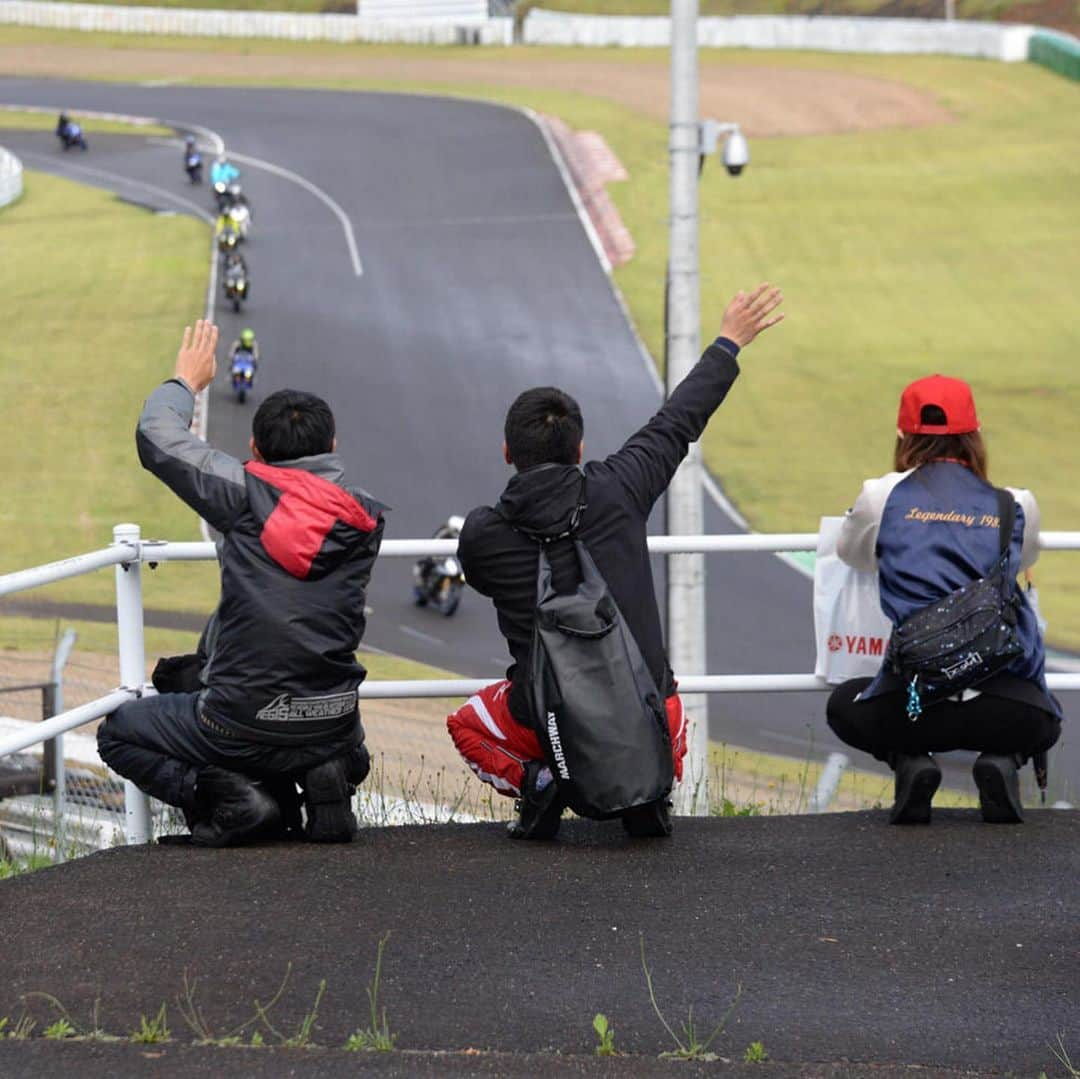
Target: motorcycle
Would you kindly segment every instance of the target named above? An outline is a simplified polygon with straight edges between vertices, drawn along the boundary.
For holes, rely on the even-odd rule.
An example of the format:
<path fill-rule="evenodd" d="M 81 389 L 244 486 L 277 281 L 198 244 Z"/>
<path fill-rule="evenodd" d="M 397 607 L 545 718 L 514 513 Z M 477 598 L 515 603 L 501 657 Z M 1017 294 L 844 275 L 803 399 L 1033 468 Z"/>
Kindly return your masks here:
<path fill-rule="evenodd" d="M 232 356 L 231 371 L 231 382 L 233 391 L 238 403 L 244 403 L 248 394 L 253 387 L 255 371 L 255 362 L 252 353 L 245 349 L 240 349 Z"/>
<path fill-rule="evenodd" d="M 217 239 L 218 250 L 224 257 L 231 252 L 237 250 L 242 238 L 239 232 L 233 227 L 227 224 L 218 234 Z"/>
<path fill-rule="evenodd" d="M 243 302 L 248 299 L 248 282 L 245 274 L 241 273 L 227 275 L 224 280 L 224 293 L 226 298 L 232 305 L 234 312 L 239 313 Z"/>
<path fill-rule="evenodd" d="M 185 155 L 184 167 L 187 174 L 192 185 L 202 184 L 203 162 L 201 153 L 197 151 L 193 151 Z"/>
<path fill-rule="evenodd" d="M 465 577 L 457 556 L 448 556 L 444 558 L 424 559 L 416 563 L 413 568 L 414 584 L 414 602 L 419 607 L 429 606 L 449 618 L 458 609 L 465 584 Z"/>
<path fill-rule="evenodd" d="M 87 151 L 88 147 L 87 141 L 79 124 L 70 120 L 65 127 L 58 134 L 62 148 L 65 152 L 77 146 L 83 152 Z"/>

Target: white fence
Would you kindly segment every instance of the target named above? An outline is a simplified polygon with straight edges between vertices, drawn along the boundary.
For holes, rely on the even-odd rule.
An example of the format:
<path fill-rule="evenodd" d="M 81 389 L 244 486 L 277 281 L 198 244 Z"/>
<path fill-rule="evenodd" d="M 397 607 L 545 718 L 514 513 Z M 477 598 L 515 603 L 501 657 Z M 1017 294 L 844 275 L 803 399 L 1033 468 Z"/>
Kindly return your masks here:
<path fill-rule="evenodd" d="M 217 552 L 212 543 L 143 540 L 137 525 L 125 524 L 114 527 L 114 542 L 110 547 L 49 564 L 0 576 L 0 597 L 111 566 L 115 567 L 120 686 L 106 696 L 62 713 L 0 741 L 0 759 L 50 739 L 109 714 L 126 701 L 155 692 L 145 681 L 141 564 L 214 560 Z M 649 551 L 659 554 L 703 552 L 787 552 L 816 550 L 817 533 L 649 537 Z M 811 673 L 747 675 L 682 675 L 678 679 L 683 693 L 804 691 L 829 688 Z M 364 683 L 358 692 L 362 699 L 422 697 L 469 697 L 491 682 L 483 678 L 428 681 L 377 681 Z M 146 843 L 151 837 L 149 798 L 128 781 L 125 785 L 125 838 L 128 843 Z M 454 554 L 456 540 L 387 540 L 381 544 L 380 557 L 417 557 Z M 1040 535 L 1041 550 L 1080 550 L 1080 532 L 1045 532 Z M 1080 674 L 1051 674 L 1046 680 L 1052 690 L 1080 690 Z M 688 774 L 694 774 L 692 761 L 687 760 Z"/>
<path fill-rule="evenodd" d="M 401 21 L 422 19 L 431 22 L 450 22 L 460 25 L 483 23 L 488 19 L 488 0 L 357 0 L 357 14 L 365 18 L 376 19 L 388 19 Z"/>
<path fill-rule="evenodd" d="M 508 18 L 444 20 L 405 18 L 387 19 L 347 14 L 310 14 L 266 11 L 191 9 L 49 2 L 45 0 L 0 0 L 0 24 L 95 32 L 243 38 L 270 38 L 309 41 L 396 43 L 435 45 L 473 44 L 482 45 L 508 45 L 512 43 L 512 20 Z"/>
<path fill-rule="evenodd" d="M 23 188 L 23 169 L 20 159 L 0 146 L 0 208 L 15 201 L 21 196 Z"/>
<path fill-rule="evenodd" d="M 700 47 L 767 49 L 795 49 L 843 52 L 908 54 L 940 54 L 1015 62 L 1026 61 L 1033 27 L 980 22 L 833 16 L 731 16 L 698 18 L 698 40 Z M 522 41 L 530 45 L 665 47 L 670 45 L 670 19 L 665 16 L 594 16 L 533 9 L 525 18 Z"/>

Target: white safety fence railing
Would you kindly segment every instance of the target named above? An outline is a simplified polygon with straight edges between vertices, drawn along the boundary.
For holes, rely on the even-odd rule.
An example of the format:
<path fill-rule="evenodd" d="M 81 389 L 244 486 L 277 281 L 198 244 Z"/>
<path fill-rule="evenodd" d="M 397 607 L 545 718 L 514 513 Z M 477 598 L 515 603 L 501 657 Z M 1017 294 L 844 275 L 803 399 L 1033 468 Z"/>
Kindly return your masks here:
<path fill-rule="evenodd" d="M 26 730 L 0 740 L 0 759 L 54 738 L 59 740 L 63 733 L 106 716 L 127 701 L 156 692 L 146 681 L 141 568 L 144 562 L 152 568 L 163 562 L 204 561 L 217 559 L 213 543 L 143 540 L 137 524 L 116 525 L 113 544 L 108 548 L 0 576 L 0 597 L 114 566 L 115 575 L 120 686 L 104 696 L 30 726 Z M 649 551 L 655 554 L 816 551 L 817 533 L 780 533 L 648 537 Z M 739 675 L 679 675 L 679 691 L 689 694 L 810 691 L 828 689 L 824 680 L 812 674 L 780 673 Z M 365 682 L 359 689 L 360 699 L 469 697 L 492 683 L 490 679 L 448 679 L 440 680 L 393 680 Z M 124 783 L 125 841 L 130 844 L 148 842 L 151 837 L 150 798 L 128 781 Z M 407 557 L 446 556 L 456 553 L 457 540 L 384 540 L 379 557 Z M 1080 550 L 1080 532 L 1042 532 L 1039 541 L 1041 550 Z M 1080 690 L 1080 673 L 1055 673 L 1046 677 L 1051 690 Z"/>
<path fill-rule="evenodd" d="M 285 40 L 415 44 L 420 45 L 512 45 L 513 20 L 506 17 L 476 19 L 470 15 L 451 18 L 368 17 L 364 14 L 329 14 L 235 9 L 165 8 L 106 4 L 54 2 L 50 0 L 0 0 L 0 24 L 91 32 L 244 38 L 269 38 Z"/>
<path fill-rule="evenodd" d="M 20 159 L 0 146 L 0 208 L 15 201 L 21 196 L 23 188 L 23 168 Z"/>
<path fill-rule="evenodd" d="M 1015 62 L 1027 61 L 1029 40 L 1037 27 L 984 21 L 872 17 L 862 16 L 740 15 L 698 17 L 698 45 L 704 48 L 742 48 L 772 50 L 810 50 L 848 53 L 937 54 Z M 671 39 L 671 21 L 668 16 L 592 15 L 533 8 L 525 17 L 521 41 L 528 45 L 595 47 L 669 47 Z"/>

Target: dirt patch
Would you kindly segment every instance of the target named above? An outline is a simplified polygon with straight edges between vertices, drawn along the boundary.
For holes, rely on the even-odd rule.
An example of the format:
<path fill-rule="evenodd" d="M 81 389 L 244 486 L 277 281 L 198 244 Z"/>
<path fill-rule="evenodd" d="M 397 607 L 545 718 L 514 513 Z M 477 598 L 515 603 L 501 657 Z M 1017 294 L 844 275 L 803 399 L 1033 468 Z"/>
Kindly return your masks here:
<path fill-rule="evenodd" d="M 27 44 L 0 46 L 0 68 L 10 76 L 114 78 L 121 71 L 127 79 L 213 79 L 222 77 L 255 81 L 307 80 L 324 84 L 339 80 L 379 83 L 392 90 L 395 85 L 482 86 L 525 89 L 535 87 L 584 94 L 618 103 L 657 120 L 667 119 L 669 84 L 668 64 L 651 59 L 634 62 L 621 57 L 616 62 L 604 56 L 564 59 L 529 49 L 486 54 L 407 53 L 389 56 L 385 50 L 352 47 L 259 51 L 260 45 L 238 45 L 236 52 L 90 46 Z M 702 115 L 737 116 L 750 136 L 815 135 L 900 127 L 914 127 L 947 122 L 951 116 L 931 93 L 897 81 L 844 72 L 752 65 L 705 63 L 701 67 L 700 94 Z"/>

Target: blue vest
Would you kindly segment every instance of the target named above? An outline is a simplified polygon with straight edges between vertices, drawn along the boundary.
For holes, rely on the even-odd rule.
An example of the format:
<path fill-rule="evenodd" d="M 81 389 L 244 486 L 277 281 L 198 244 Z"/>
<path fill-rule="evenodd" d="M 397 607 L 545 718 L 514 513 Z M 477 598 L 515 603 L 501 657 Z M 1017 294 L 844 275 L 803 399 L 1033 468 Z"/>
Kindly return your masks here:
<path fill-rule="evenodd" d="M 960 463 L 939 460 L 917 468 L 894 486 L 883 509 L 876 547 L 881 607 L 894 626 L 916 611 L 990 572 L 999 557 L 998 507 L 995 489 Z M 1018 603 L 1018 631 L 1024 650 L 1004 673 L 1036 684 L 1047 697 L 1049 707 L 1060 713 L 1044 682 L 1045 652 L 1036 617 L 1023 590 L 1014 582 Z M 1019 569 L 1024 530 L 1023 509 L 1017 504 L 1009 552 L 1009 579 L 1015 582 Z M 862 696 L 869 697 L 894 687 L 883 685 L 884 666 Z"/>

